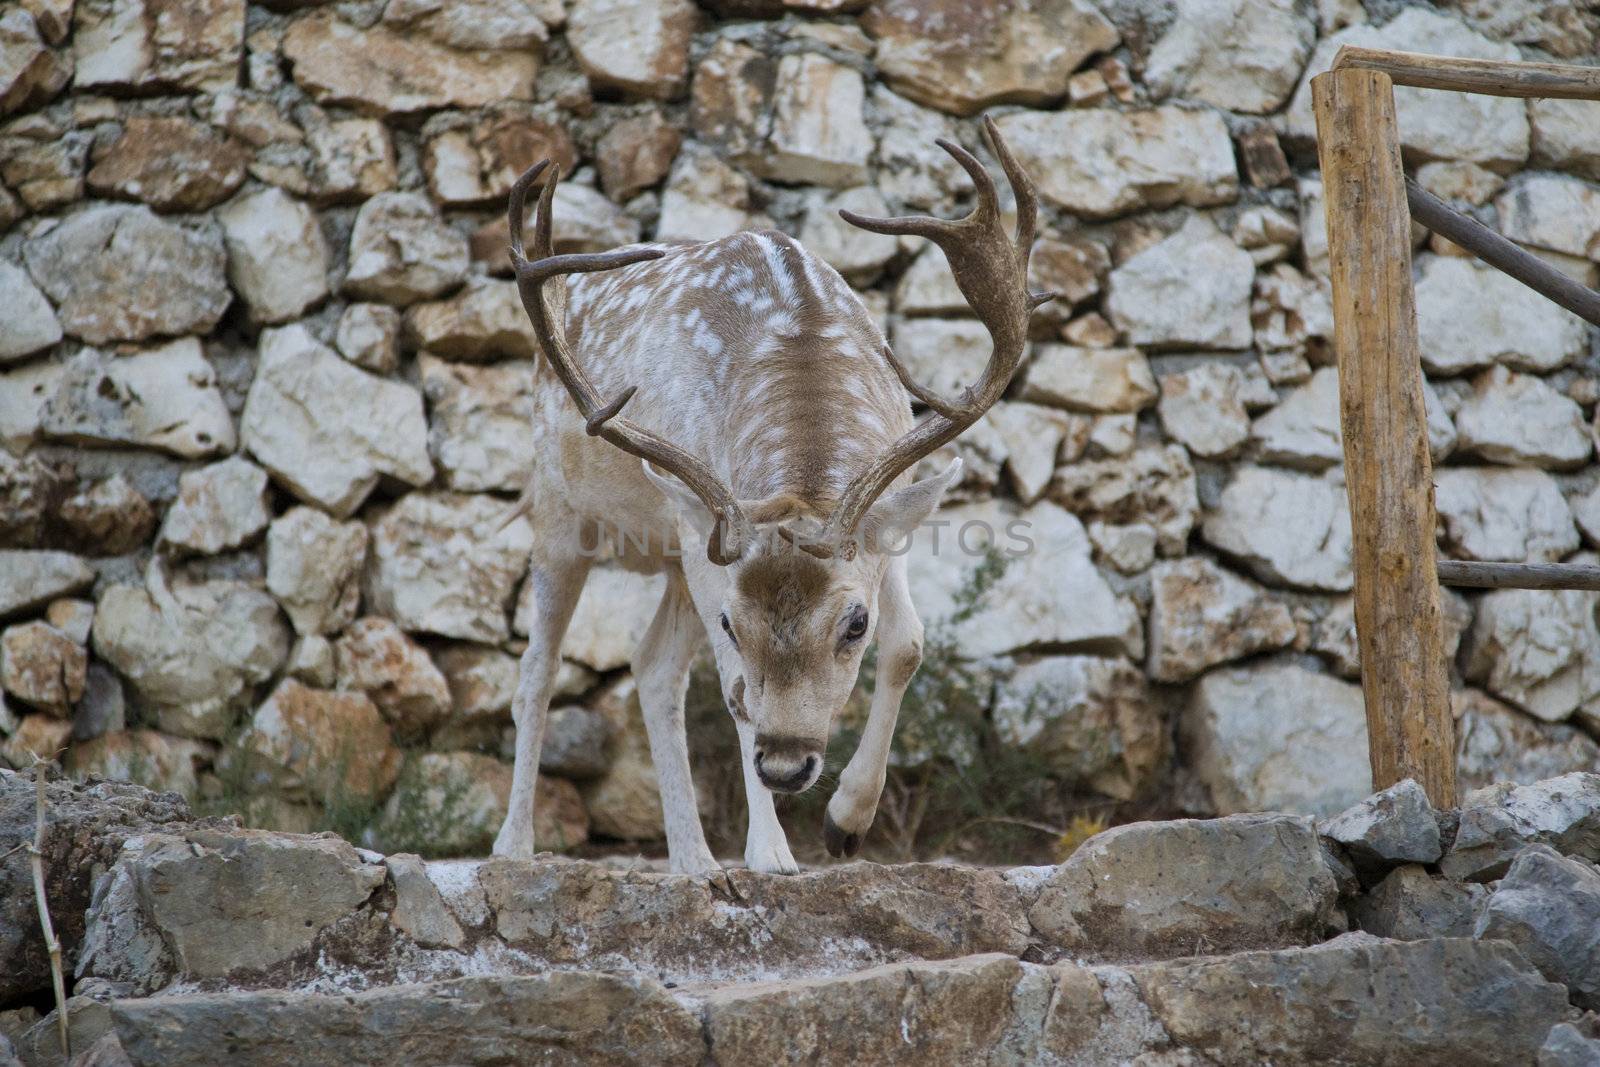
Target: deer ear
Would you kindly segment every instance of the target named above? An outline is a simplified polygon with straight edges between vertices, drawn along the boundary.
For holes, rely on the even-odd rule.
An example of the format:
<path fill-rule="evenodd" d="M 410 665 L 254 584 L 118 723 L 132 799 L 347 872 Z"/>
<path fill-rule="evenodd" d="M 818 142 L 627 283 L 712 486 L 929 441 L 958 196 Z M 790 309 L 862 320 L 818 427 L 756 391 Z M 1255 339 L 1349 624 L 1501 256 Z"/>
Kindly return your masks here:
<path fill-rule="evenodd" d="M 713 526 L 713 517 L 698 496 L 683 482 L 675 476 L 659 470 L 647 459 L 641 462 L 646 475 L 666 496 L 678 514 L 687 521 L 703 537 L 709 536 Z"/>
<path fill-rule="evenodd" d="M 872 505 L 860 527 L 868 545 L 876 546 L 879 552 L 892 549 L 907 537 L 936 510 L 946 491 L 959 479 L 964 462 L 958 457 L 943 471 L 898 490 L 886 493 Z"/>

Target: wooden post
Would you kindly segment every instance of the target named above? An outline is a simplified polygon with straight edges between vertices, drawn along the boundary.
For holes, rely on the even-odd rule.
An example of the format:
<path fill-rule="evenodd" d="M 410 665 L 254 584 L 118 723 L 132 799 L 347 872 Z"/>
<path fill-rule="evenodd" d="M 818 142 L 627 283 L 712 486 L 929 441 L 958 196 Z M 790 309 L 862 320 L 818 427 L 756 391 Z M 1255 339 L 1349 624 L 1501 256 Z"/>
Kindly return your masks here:
<path fill-rule="evenodd" d="M 1409 776 L 1417 780 L 1437 807 L 1456 803 L 1454 733 L 1435 558 L 1435 510 L 1411 269 L 1410 228 L 1391 78 L 1380 71 L 1348 69 L 1320 74 L 1312 82 L 1329 242 L 1346 479 L 1353 533 L 1356 619 L 1374 786 L 1381 789 Z"/>

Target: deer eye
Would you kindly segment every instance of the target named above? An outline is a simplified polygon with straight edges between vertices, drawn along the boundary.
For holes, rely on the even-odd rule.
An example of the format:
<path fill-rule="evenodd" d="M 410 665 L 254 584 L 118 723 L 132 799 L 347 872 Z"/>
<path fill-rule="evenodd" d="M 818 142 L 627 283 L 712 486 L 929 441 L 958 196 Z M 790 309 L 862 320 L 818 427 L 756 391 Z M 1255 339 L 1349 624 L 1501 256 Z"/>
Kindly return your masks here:
<path fill-rule="evenodd" d="M 857 608 L 850 617 L 844 636 L 845 641 L 856 641 L 865 635 L 868 623 L 868 616 L 864 609 Z"/>
<path fill-rule="evenodd" d="M 727 614 L 723 612 L 720 617 L 720 623 L 722 629 L 737 650 L 738 644 L 737 639 L 733 633 Z"/>

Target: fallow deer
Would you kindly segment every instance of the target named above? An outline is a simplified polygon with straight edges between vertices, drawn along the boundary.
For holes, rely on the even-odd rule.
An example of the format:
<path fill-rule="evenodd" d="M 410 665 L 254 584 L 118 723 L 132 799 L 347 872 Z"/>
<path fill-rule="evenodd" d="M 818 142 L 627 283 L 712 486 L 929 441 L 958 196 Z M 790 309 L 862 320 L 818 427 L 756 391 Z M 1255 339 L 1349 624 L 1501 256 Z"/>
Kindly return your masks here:
<path fill-rule="evenodd" d="M 689 668 L 702 637 L 709 637 L 739 741 L 749 816 L 745 861 L 752 870 L 789 873 L 798 869 L 774 809 L 773 792 L 801 793 L 818 780 L 834 714 L 847 702 L 868 643 L 878 642 L 877 682 L 860 742 L 826 808 L 823 839 L 831 855 L 854 855 L 874 819 L 901 699 L 920 662 L 923 628 L 910 599 L 904 556 L 885 550 L 928 517 L 959 473 L 960 460 L 924 480 L 911 482 L 911 468 L 972 425 L 1004 393 L 1020 362 L 1031 311 L 1049 296 L 1029 296 L 1025 282 L 1038 211 L 1032 184 L 988 119 L 983 130 L 1014 191 L 1015 236 L 1007 236 L 994 183 L 978 159 L 953 142 L 938 142 L 972 177 L 976 206 L 959 222 L 927 217 L 873 219 L 842 211 L 848 223 L 879 234 L 924 236 L 942 248 L 963 294 L 992 335 L 992 354 L 981 379 L 952 400 L 921 387 L 892 352 L 866 306 L 837 272 L 780 231 L 746 232 L 699 244 L 635 246 L 598 254 L 553 254 L 551 206 L 560 170 L 545 160 L 521 176 L 510 195 L 511 258 L 522 300 L 554 374 L 538 378 L 533 432 L 539 460 L 521 504 L 536 528 L 529 574 L 534 609 L 512 710 L 516 729 L 514 785 L 494 853 L 524 859 L 534 854 L 533 801 L 544 728 L 564 635 L 591 565 L 593 538 L 610 535 L 623 566 L 667 575 L 664 595 L 632 661 L 659 787 L 672 870 L 705 874 L 719 869 L 705 841 L 690 773 L 683 709 Z M 524 200 L 539 185 L 530 255 L 523 247 Z M 616 531 L 669 531 L 647 547 Z M 928 410 L 914 423 L 912 398 Z"/>

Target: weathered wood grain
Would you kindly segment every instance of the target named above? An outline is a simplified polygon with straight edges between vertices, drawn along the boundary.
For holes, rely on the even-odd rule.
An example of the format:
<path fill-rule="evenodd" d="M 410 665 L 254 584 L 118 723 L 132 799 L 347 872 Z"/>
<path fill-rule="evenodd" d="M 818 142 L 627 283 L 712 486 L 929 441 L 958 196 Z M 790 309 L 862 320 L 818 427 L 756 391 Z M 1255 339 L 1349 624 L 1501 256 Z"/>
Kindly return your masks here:
<path fill-rule="evenodd" d="M 1390 76 L 1376 70 L 1344 69 L 1318 75 L 1312 82 L 1327 217 L 1346 478 L 1352 520 L 1356 619 L 1374 784 L 1382 789 L 1408 776 L 1417 779 L 1436 806 L 1451 807 L 1456 800 L 1454 738 L 1434 547 L 1435 513 L 1411 270 L 1410 226 Z"/>
<path fill-rule="evenodd" d="M 1600 68 L 1546 63 L 1471 59 L 1375 49 L 1346 45 L 1337 52 L 1332 65 L 1332 70 L 1363 69 L 1381 71 L 1389 75 L 1393 84 L 1500 96 L 1600 100 Z"/>
<path fill-rule="evenodd" d="M 1441 584 L 1464 587 L 1492 588 L 1600 590 L 1600 565 L 1548 563 L 1507 563 L 1440 560 L 1436 567 Z"/>

